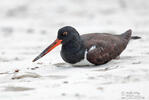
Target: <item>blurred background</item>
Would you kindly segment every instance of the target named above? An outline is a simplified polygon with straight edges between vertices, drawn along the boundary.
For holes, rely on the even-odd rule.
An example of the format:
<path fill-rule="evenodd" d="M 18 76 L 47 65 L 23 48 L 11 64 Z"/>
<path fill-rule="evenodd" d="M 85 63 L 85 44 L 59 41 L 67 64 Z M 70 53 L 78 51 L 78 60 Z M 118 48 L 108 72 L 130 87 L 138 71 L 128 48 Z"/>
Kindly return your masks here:
<path fill-rule="evenodd" d="M 29 31 L 28 29 L 32 29 L 37 32 L 46 29 L 45 31 L 51 31 L 47 33 L 50 34 L 55 34 L 59 28 L 64 26 L 66 25 L 70 25 L 76 27 L 80 32 L 97 31 L 116 31 L 120 32 L 126 29 L 131 28 L 135 31 L 142 31 L 142 30 L 146 31 L 148 28 L 143 26 L 148 26 L 149 22 L 148 12 L 149 8 L 149 4 L 147 1 L 143 0 L 130 0 L 132 1 L 126 0 L 91 0 L 93 1 L 87 0 L 65 0 L 61 1 L 57 0 L 15 0 L 12 1 L 8 0 L 0 0 L 0 18 L 1 24 L 0 22 L 1 31 L 3 31 L 3 28 L 7 28 L 12 31 L 25 29 Z"/>
<path fill-rule="evenodd" d="M 49 100 L 48 98 L 52 98 L 55 99 L 55 97 L 61 98 L 61 96 L 65 96 L 68 94 L 68 98 L 63 100 L 74 100 L 76 98 L 80 99 L 80 98 L 88 100 L 109 100 L 115 96 L 115 100 L 121 100 L 121 92 L 127 92 L 131 91 L 128 89 L 133 88 L 132 90 L 139 92 L 142 95 L 149 98 L 148 94 L 147 89 L 149 78 L 148 79 L 149 71 L 148 67 L 149 63 L 148 61 L 149 49 L 149 1 L 145 0 L 0 0 L 0 93 L 0 99 L 7 100 L 15 100 L 19 98 L 22 100 L 26 100 L 26 98 L 31 98 Z M 76 28 L 80 34 L 95 32 L 106 32 L 111 33 L 120 34 L 124 32 L 129 29 L 132 29 L 134 35 L 142 37 L 142 39 L 134 41 L 131 41 L 126 50 L 121 54 L 122 58 L 119 60 L 115 60 L 101 67 L 87 68 L 72 68 L 69 66 L 57 67 L 53 65 L 58 63 L 63 62 L 59 54 L 60 50 L 60 46 L 55 49 L 36 63 L 32 63 L 33 58 L 35 57 L 50 44 L 56 39 L 58 29 L 64 26 L 72 26 Z M 114 69 L 117 68 L 116 70 L 104 71 L 105 67 Z M 17 69 L 23 72 L 18 73 L 20 74 L 13 73 Z M 15 76 L 19 80 L 12 80 Z M 145 98 L 146 99 L 138 99 L 141 100 L 149 100 Z M 32 72 L 31 76 L 28 72 Z M 29 89 L 31 92 L 25 91 Z M 119 83 L 119 86 L 114 85 Z M 94 91 L 91 93 L 87 91 Z M 50 75 L 47 78 L 46 75 Z M 47 95 L 43 94 L 50 93 Z M 29 78 L 24 78 L 24 76 Z M 37 70 L 33 69 L 37 68 Z"/>
<path fill-rule="evenodd" d="M 133 29 L 133 35 L 143 35 L 143 33 L 148 33 L 149 29 L 148 30 L 149 24 L 149 2 L 145 0 L 88 0 L 62 0 L 64 1 L 56 0 L 12 0 L 14 1 L 6 0 L 0 0 L 0 42 L 1 48 L 0 53 L 4 56 L 0 56 L 0 60 L 5 58 L 5 60 L 9 59 L 4 57 L 5 56 L 7 57 L 11 55 L 10 59 L 15 59 L 15 58 L 19 59 L 19 56 L 16 55 L 24 54 L 24 58 L 28 53 L 28 57 L 30 55 L 36 54 L 36 49 L 39 53 L 40 48 L 44 47 L 52 42 L 56 38 L 58 29 L 62 27 L 67 25 L 75 27 L 79 32 L 81 34 L 93 32 L 108 32 L 115 33 L 119 34 L 129 29 Z M 25 49 L 31 49 L 30 51 Z M 24 49 L 26 51 L 20 51 Z M 22 57 L 20 59 L 24 59 Z"/>

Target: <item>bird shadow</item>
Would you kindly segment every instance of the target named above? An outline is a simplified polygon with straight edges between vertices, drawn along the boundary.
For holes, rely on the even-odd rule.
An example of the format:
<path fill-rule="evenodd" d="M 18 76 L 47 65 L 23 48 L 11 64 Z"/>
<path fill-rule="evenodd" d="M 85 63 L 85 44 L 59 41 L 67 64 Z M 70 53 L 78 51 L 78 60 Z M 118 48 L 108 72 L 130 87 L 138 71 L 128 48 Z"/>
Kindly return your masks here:
<path fill-rule="evenodd" d="M 66 63 L 56 63 L 52 65 L 55 65 L 53 66 L 60 67 L 69 67 L 80 68 L 84 67 L 82 68 L 89 67 L 98 67 L 95 65 L 73 65 Z"/>
<path fill-rule="evenodd" d="M 108 62 L 104 64 L 100 65 L 72 65 L 67 63 L 61 62 L 63 63 L 58 63 L 52 64 L 55 66 L 60 68 L 64 68 L 68 69 L 73 68 L 81 68 L 90 69 L 94 69 L 99 68 L 95 71 L 105 71 L 119 68 L 121 63 L 121 60 L 126 60 L 135 59 L 135 57 L 131 56 L 123 56 L 118 59 L 115 59 Z"/>
<path fill-rule="evenodd" d="M 65 63 L 58 63 L 54 64 L 54 66 L 64 69 L 73 69 L 71 68 L 75 69 L 73 68 L 82 69 L 89 69 L 93 71 L 107 71 L 116 69 L 120 67 L 120 66 L 116 64 L 115 66 L 113 62 L 108 62 L 108 63 L 101 65 L 74 65 L 76 66 Z"/>
<path fill-rule="evenodd" d="M 56 63 L 54 64 L 53 65 L 59 68 L 67 69 L 71 69 L 74 68 L 72 69 L 76 68 L 79 69 L 77 68 L 84 69 L 98 69 L 96 68 L 108 70 L 109 68 L 106 67 L 110 67 L 106 65 L 108 64 L 98 65 L 73 65 L 66 63 Z"/>

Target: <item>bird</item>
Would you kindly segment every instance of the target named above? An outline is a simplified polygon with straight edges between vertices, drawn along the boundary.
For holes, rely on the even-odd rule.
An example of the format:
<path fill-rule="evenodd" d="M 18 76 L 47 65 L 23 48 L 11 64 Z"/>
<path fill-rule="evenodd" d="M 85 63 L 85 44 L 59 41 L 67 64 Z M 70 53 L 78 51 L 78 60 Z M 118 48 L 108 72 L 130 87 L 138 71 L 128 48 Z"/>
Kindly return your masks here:
<path fill-rule="evenodd" d="M 34 62 L 46 55 L 48 53 L 56 47 L 61 44 L 62 44 L 61 50 L 60 53 L 62 58 L 65 62 L 73 65 L 77 65 L 81 64 L 85 65 L 100 65 L 105 64 L 113 59 L 115 59 L 120 56 L 120 54 L 124 51 L 128 44 L 131 38 L 137 39 L 141 37 L 131 37 L 132 31 L 131 29 L 130 29 L 123 33 L 119 35 L 107 33 L 89 33 L 81 35 L 79 33 L 74 27 L 70 26 L 65 26 L 61 28 L 58 31 L 57 39 L 50 45 L 40 54 L 32 61 Z"/>

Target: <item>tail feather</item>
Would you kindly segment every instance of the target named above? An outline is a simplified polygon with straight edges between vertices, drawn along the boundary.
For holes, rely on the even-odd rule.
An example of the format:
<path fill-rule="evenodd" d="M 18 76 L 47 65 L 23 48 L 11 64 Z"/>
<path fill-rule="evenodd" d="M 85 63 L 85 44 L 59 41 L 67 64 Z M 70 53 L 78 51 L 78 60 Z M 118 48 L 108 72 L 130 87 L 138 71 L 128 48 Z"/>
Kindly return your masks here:
<path fill-rule="evenodd" d="M 130 29 L 128 30 L 121 35 L 124 39 L 129 40 L 131 39 L 132 30 Z"/>
<path fill-rule="evenodd" d="M 128 30 L 121 35 L 124 39 L 128 40 L 131 39 L 136 40 L 137 39 L 141 39 L 141 37 L 139 36 L 131 36 L 132 32 L 132 30 L 130 29 Z"/>
<path fill-rule="evenodd" d="M 139 36 L 132 36 L 131 39 L 136 40 L 137 39 L 141 39 L 141 37 Z"/>

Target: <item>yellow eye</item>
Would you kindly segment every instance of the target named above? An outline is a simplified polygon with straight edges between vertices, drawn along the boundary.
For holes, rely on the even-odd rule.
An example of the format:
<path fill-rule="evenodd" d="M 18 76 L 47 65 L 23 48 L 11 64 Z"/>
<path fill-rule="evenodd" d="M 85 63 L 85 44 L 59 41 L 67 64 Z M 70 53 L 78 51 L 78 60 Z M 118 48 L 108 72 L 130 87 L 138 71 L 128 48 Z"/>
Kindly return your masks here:
<path fill-rule="evenodd" d="M 61 35 L 65 36 L 69 33 L 67 32 L 65 32 Z"/>

